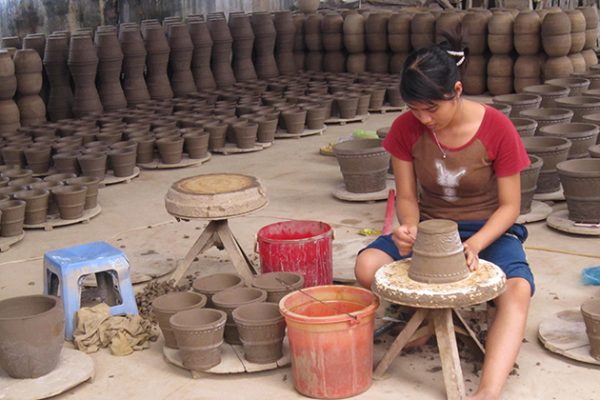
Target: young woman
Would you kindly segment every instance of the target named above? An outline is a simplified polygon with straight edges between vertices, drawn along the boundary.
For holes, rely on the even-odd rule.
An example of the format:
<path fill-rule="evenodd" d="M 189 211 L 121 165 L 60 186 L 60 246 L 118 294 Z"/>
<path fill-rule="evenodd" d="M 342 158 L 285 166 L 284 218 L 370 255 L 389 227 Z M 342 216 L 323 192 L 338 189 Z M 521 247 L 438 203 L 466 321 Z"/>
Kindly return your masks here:
<path fill-rule="evenodd" d="M 479 388 L 471 399 L 498 399 L 517 357 L 524 334 L 530 300 L 535 288 L 533 278 L 522 245 L 527 236 L 525 227 L 515 223 L 520 211 L 520 171 L 529 165 L 529 159 L 518 134 L 509 119 L 494 108 L 463 98 L 463 89 L 458 68 L 465 60 L 464 51 L 451 51 L 447 44 L 413 52 L 406 60 L 402 74 L 401 93 L 410 110 L 395 120 L 384 142 L 384 147 L 391 153 L 396 185 L 397 216 L 400 224 L 391 235 L 379 237 L 358 255 L 354 272 L 362 287 L 370 288 L 377 268 L 409 255 L 417 233 L 417 224 L 422 220 L 436 218 L 450 219 L 457 222 L 468 266 L 472 270 L 477 269 L 479 257 L 497 265 L 505 272 L 507 279 L 506 291 L 495 300 L 497 312 L 486 341 L 486 354 Z"/>

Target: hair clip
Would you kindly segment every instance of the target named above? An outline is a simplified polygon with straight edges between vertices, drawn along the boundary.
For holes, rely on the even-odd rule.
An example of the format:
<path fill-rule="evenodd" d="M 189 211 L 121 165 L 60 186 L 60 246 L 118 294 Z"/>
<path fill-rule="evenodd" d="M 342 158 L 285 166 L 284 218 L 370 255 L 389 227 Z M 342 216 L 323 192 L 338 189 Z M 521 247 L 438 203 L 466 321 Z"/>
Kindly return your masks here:
<path fill-rule="evenodd" d="M 452 56 L 460 57 L 464 57 L 465 55 L 464 51 L 459 51 L 447 50 L 446 53 Z"/>

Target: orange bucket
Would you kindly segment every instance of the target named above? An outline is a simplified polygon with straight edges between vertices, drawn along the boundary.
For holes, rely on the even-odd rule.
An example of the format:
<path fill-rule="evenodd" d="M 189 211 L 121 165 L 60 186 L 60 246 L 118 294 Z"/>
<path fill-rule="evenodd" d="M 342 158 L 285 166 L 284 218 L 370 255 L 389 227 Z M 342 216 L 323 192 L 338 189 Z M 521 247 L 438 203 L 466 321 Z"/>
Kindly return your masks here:
<path fill-rule="evenodd" d="M 350 397 L 366 391 L 372 383 L 373 355 L 373 340 L 375 313 L 379 305 L 379 299 L 370 291 L 362 288 L 338 285 L 327 285 L 308 288 L 288 294 L 279 303 L 280 311 L 286 320 L 295 389 L 302 394 L 310 397 L 332 399 Z"/>

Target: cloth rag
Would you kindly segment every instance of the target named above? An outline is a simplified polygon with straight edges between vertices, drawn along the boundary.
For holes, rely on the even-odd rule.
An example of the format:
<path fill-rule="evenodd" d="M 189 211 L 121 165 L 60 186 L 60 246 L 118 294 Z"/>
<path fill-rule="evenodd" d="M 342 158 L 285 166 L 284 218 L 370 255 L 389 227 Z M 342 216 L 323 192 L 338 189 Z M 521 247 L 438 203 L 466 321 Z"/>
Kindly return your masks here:
<path fill-rule="evenodd" d="M 122 356 L 130 354 L 134 351 L 149 348 L 149 341 L 157 340 L 157 334 L 151 322 L 138 315 L 112 316 L 110 312 L 110 307 L 106 304 L 102 303 L 91 307 L 84 307 L 79 310 L 76 315 L 77 324 L 74 333 L 74 343 L 77 349 L 86 353 L 97 352 L 100 348 L 109 347 L 112 355 Z"/>

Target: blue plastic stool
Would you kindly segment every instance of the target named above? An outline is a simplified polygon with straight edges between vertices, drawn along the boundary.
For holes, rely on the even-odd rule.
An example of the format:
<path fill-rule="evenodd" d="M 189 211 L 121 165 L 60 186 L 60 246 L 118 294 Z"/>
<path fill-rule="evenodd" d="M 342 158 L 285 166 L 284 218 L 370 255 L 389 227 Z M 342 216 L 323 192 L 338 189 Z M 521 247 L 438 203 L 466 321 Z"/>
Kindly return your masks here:
<path fill-rule="evenodd" d="M 112 315 L 127 314 L 138 314 L 138 311 L 129 272 L 129 263 L 124 253 L 103 241 L 99 241 L 47 252 L 44 256 L 44 294 L 57 295 L 60 283 L 60 296 L 62 297 L 66 320 L 65 337 L 70 341 L 73 337 L 76 311 L 80 310 L 82 281 L 86 275 L 94 273 L 96 277 L 98 288 L 103 295 L 104 302 L 115 304 L 110 308 Z"/>

